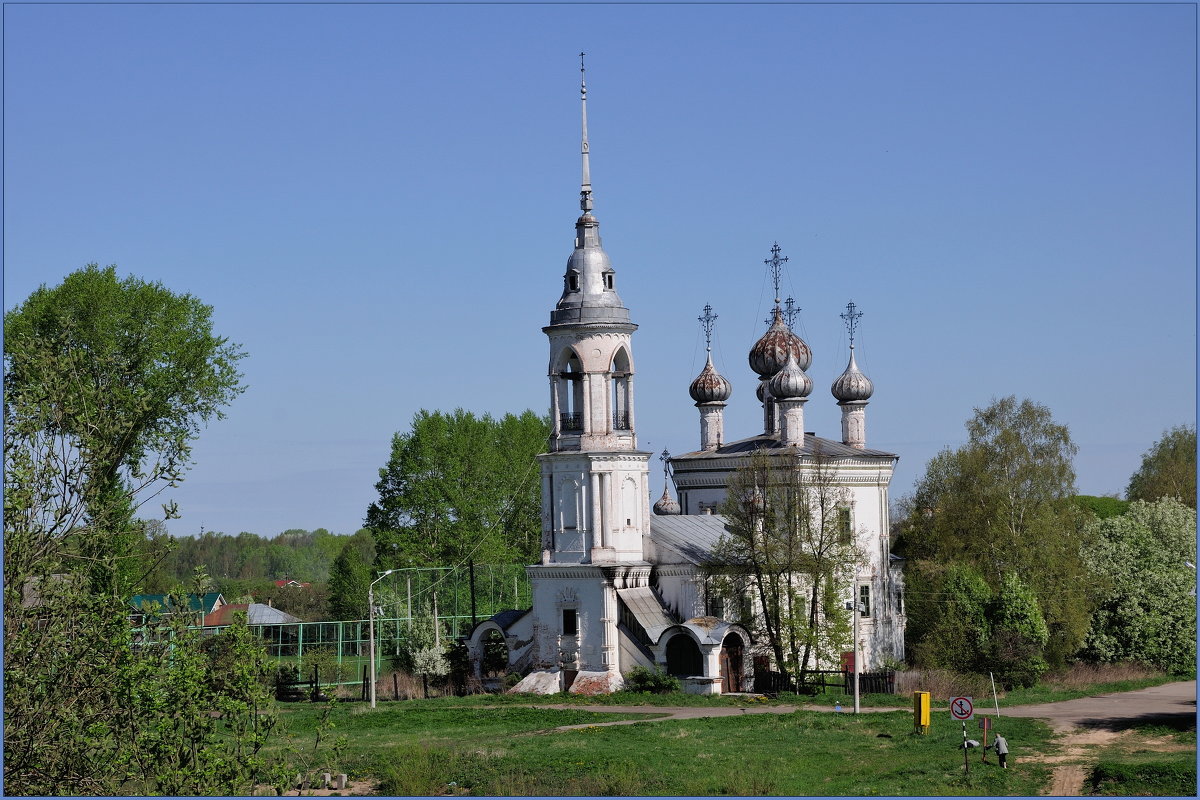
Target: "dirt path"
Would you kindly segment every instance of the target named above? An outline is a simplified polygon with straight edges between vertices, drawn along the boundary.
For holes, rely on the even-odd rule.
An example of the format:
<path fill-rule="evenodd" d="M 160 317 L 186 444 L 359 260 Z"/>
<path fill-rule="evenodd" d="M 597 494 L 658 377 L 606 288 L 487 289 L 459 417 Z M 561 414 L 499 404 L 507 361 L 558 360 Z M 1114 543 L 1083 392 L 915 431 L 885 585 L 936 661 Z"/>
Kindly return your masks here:
<path fill-rule="evenodd" d="M 1185 681 L 1135 691 L 1091 696 L 1074 700 L 1001 709 L 1001 720 L 1004 716 L 1045 719 L 1059 736 L 1060 752 L 1026 759 L 1054 766 L 1052 779 L 1044 794 L 1050 796 L 1081 796 L 1088 767 L 1094 762 L 1097 750 L 1131 735 L 1133 726 L 1155 724 L 1176 728 L 1195 727 L 1197 681 Z"/>

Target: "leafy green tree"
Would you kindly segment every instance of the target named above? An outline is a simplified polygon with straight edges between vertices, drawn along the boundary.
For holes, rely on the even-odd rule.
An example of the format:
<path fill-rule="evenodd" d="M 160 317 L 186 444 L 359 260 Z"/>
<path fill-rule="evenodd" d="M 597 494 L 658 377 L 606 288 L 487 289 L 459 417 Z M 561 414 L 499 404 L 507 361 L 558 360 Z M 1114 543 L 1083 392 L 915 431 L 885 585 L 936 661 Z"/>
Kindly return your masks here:
<path fill-rule="evenodd" d="M 1129 500 L 1153 501 L 1161 497 L 1173 497 L 1192 508 L 1196 508 L 1197 458 L 1197 435 L 1195 425 L 1180 425 L 1167 430 L 1143 457 L 1142 464 L 1131 478 L 1125 494 Z"/>
<path fill-rule="evenodd" d="M 1007 573 L 1019 573 L 1035 594 L 1050 632 L 1044 655 L 1056 667 L 1081 646 L 1088 627 L 1092 597 L 1082 554 L 1088 544 L 1083 512 L 1074 504 L 1074 473 L 1072 460 L 1076 450 L 1066 426 L 1055 423 L 1047 407 L 1010 396 L 977 410 L 967 423 L 968 443 L 957 449 L 945 449 L 930 461 L 911 498 L 906 499 L 907 517 L 900 527 L 901 549 L 920 575 L 922 562 L 945 565 L 960 563 L 974 567 L 994 591 L 1000 588 Z M 937 587 L 909 583 L 909 592 L 937 591 Z M 910 653 L 920 642 L 909 636 Z"/>
<path fill-rule="evenodd" d="M 410 431 L 394 435 L 390 460 L 380 471 L 379 499 L 368 508 L 365 524 L 375 535 L 378 568 L 455 565 L 472 557 L 476 563 L 532 563 L 540 551 L 540 481 L 536 455 L 544 451 L 549 430 L 549 420 L 528 410 L 519 416 L 509 414 L 498 420 L 458 409 L 451 413 L 420 411 L 414 417 Z"/>
<path fill-rule="evenodd" d="M 713 565 L 708 571 L 709 592 L 724 597 L 729 614 L 735 612 L 743 596 L 751 595 L 759 613 L 745 614 L 739 621 L 770 647 L 777 667 L 786 677 L 797 676 L 803 681 L 808 671 L 836 661 L 851 644 L 851 617 L 843 605 L 850 578 L 863 556 L 854 544 L 853 532 L 845 527 L 840 512 L 847 498 L 845 490 L 834 484 L 834 462 L 820 455 L 809 459 L 753 454 L 749 464 L 733 474 L 723 511 L 729 522 L 729 530 L 713 551 Z"/>
<path fill-rule="evenodd" d="M 118 282 L 114 270 L 91 267 L 69 276 L 61 287 L 40 290 L 5 318 L 4 365 L 4 790 L 11 795 L 246 793 L 265 776 L 260 751 L 270 728 L 258 713 L 257 671 L 264 655 L 256 643 L 237 633 L 228 649 L 241 671 L 217 687 L 206 681 L 210 672 L 198 639 L 178 629 L 132 631 L 123 593 L 142 582 L 141 544 L 158 535 L 133 515 L 156 492 L 179 480 L 190 459 L 190 442 L 202 423 L 221 415 L 221 406 L 242 390 L 234 366 L 241 350 L 212 335 L 209 306 L 133 278 Z M 163 624 L 183 624 L 180 616 Z"/>
<path fill-rule="evenodd" d="M 917 643 L 914 655 L 916 661 L 924 666 L 964 672 L 980 671 L 983 667 L 983 656 L 992 634 L 989 610 L 993 592 L 975 568 L 967 564 L 955 563 L 941 569 L 927 562 L 917 565 L 905 575 L 911 586 L 925 586 L 924 590 L 912 589 L 906 592 L 908 627 Z"/>
<path fill-rule="evenodd" d="M 1126 515 L 1092 522 L 1096 542 L 1085 554 L 1090 568 L 1104 584 L 1082 655 L 1087 659 L 1102 662 L 1132 660 L 1145 662 L 1176 674 L 1194 674 L 1196 654 L 1196 629 L 1195 570 L 1187 564 L 1195 558 L 1197 511 L 1171 498 L 1162 498 L 1153 502 L 1134 501 Z"/>
<path fill-rule="evenodd" d="M 368 589 L 371 578 L 370 568 L 363 558 L 361 549 L 352 542 L 347 542 L 332 565 L 329 583 L 329 605 L 332 616 L 339 620 L 357 620 L 367 618 Z"/>
<path fill-rule="evenodd" d="M 1105 519 L 1125 513 L 1129 506 L 1129 501 L 1110 496 L 1099 497 L 1084 495 L 1076 495 L 1073 499 L 1076 505 L 1085 511 L 1089 512 L 1099 519 Z"/>
<path fill-rule="evenodd" d="M 95 564 L 90 576 L 116 595 L 134 589 L 141 576 L 135 552 L 142 533 L 132 518 L 137 508 L 132 498 L 158 483 L 177 483 L 190 461 L 190 443 L 205 423 L 223 416 L 223 407 L 244 390 L 236 363 L 245 355 L 239 346 L 212 334 L 211 308 L 189 294 L 176 295 L 161 285 L 131 277 L 119 279 L 114 268 L 90 264 L 51 289 L 43 285 L 20 306 L 5 315 L 5 419 L 19 430 L 14 447 L 24 452 L 10 464 L 18 481 L 31 481 L 39 466 L 59 476 L 84 518 L 54 518 L 51 505 L 26 494 L 23 523 L 5 542 L 19 551 L 13 567 L 27 570 L 29 563 L 55 558 L 69 534 L 84 523 L 107 531 L 102 540 L 75 537 L 76 555 Z M 104 569 L 95 560 L 105 554 L 114 554 L 118 561 Z M 42 455 L 57 463 L 33 463 Z"/>
<path fill-rule="evenodd" d="M 1036 596 L 1015 573 L 1006 573 L 991 609 L 991 636 L 988 649 L 989 660 L 998 680 L 1007 688 L 1033 686 L 1049 668 L 1044 657 L 1044 649 L 1049 639 L 1049 632 Z"/>

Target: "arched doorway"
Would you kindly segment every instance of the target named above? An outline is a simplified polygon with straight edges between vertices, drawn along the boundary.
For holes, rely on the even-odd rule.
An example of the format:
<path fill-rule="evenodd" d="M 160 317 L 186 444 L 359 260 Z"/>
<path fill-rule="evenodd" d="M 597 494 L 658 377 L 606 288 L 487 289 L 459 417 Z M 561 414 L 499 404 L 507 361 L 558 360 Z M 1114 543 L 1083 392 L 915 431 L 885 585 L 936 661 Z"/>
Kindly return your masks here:
<path fill-rule="evenodd" d="M 740 637 L 731 633 L 724 638 L 720 653 L 720 670 L 722 682 L 722 693 L 738 692 L 742 690 L 742 677 L 744 670 L 744 656 L 743 643 Z"/>
<path fill-rule="evenodd" d="M 504 677 L 507 672 L 509 664 L 509 648 L 503 635 L 498 629 L 491 629 L 485 634 L 480 643 L 481 647 L 481 676 L 484 680 Z"/>
<path fill-rule="evenodd" d="M 698 645 L 687 635 L 682 633 L 676 635 L 669 640 L 666 647 L 667 667 L 668 674 L 678 677 L 700 676 L 704 674 L 703 665 L 703 659 Z"/>

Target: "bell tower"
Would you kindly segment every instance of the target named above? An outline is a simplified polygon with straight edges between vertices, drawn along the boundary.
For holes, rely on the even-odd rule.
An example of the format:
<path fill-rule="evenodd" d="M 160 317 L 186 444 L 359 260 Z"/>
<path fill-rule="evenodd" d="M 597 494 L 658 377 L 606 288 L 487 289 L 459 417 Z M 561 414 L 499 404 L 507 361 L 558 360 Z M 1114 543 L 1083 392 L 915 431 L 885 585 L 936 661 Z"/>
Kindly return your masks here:
<path fill-rule="evenodd" d="M 598 219 L 594 216 L 587 125 L 587 91 L 581 56 L 582 155 L 581 214 L 575 224 L 574 249 L 567 261 L 561 295 L 550 316 L 550 324 L 542 329 L 550 339 L 549 372 L 552 430 L 548 452 L 540 456 L 543 487 L 543 563 L 607 563 L 643 560 L 642 538 L 649 533 L 648 453 L 637 450 L 634 407 L 634 364 L 630 337 L 637 328 L 617 292 L 615 272 L 601 244 Z"/>

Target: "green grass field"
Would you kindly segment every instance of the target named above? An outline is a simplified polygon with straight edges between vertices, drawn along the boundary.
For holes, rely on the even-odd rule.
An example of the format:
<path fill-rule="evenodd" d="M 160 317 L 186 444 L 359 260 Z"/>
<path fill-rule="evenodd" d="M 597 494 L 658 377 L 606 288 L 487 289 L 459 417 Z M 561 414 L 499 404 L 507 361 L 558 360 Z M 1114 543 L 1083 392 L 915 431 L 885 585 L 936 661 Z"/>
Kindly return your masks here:
<path fill-rule="evenodd" d="M 1022 762 L 1022 754 L 1046 749 L 1051 731 L 1039 721 L 1010 719 L 1005 732 L 1013 746 L 1009 770 L 979 763 L 979 750 L 970 751 L 971 773 L 964 776 L 960 727 L 938 717 L 929 736 L 912 734 L 912 713 L 837 714 L 811 711 L 691 720 L 675 720 L 542 733 L 558 726 L 636 717 L 631 714 L 596 714 L 585 709 L 534 709 L 511 703 L 487 708 L 450 698 L 385 704 L 373 711 L 361 704 L 337 704 L 331 715 L 332 735 L 346 738 L 337 768 L 354 776 L 380 779 L 380 794 L 573 795 L 1031 795 L 1046 784 L 1046 767 Z M 321 708 L 297 703 L 281 709 L 280 716 L 300 746 L 315 733 Z"/>

